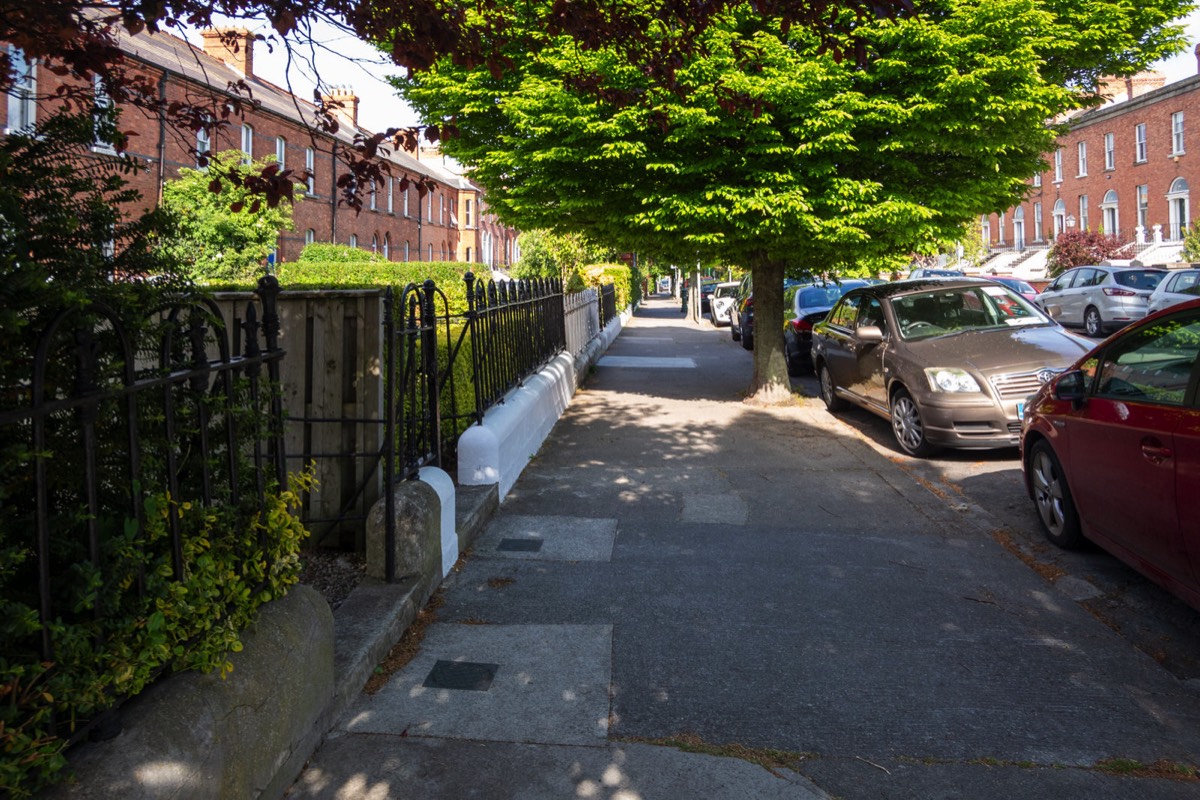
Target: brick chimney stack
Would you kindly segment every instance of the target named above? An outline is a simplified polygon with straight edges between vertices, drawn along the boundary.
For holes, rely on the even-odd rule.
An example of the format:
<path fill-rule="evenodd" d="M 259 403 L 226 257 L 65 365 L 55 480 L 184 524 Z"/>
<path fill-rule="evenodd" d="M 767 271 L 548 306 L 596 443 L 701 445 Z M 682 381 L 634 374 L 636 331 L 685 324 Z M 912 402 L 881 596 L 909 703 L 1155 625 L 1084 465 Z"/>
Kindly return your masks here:
<path fill-rule="evenodd" d="M 323 101 L 328 104 L 335 104 L 333 111 L 340 122 L 353 130 L 358 129 L 357 120 L 359 99 L 351 87 L 333 87 L 330 93 L 323 96 Z"/>
<path fill-rule="evenodd" d="M 209 29 L 202 31 L 205 53 L 239 72 L 246 77 L 253 76 L 253 48 L 255 37 L 249 30 L 237 28 L 231 29 Z"/>

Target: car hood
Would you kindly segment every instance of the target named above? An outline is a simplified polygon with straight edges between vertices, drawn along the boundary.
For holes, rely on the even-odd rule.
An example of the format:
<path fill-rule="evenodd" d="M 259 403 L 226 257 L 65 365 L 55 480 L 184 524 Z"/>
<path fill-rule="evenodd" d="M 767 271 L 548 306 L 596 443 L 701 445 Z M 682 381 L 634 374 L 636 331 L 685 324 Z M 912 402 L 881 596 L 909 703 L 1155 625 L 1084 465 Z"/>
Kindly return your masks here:
<path fill-rule="evenodd" d="M 929 367 L 947 367 L 966 366 L 985 374 L 1029 371 L 1044 368 L 1067 368 L 1090 350 L 1094 343 L 1081 340 L 1058 327 L 1040 326 L 973 331 L 905 343 L 914 354 Z"/>

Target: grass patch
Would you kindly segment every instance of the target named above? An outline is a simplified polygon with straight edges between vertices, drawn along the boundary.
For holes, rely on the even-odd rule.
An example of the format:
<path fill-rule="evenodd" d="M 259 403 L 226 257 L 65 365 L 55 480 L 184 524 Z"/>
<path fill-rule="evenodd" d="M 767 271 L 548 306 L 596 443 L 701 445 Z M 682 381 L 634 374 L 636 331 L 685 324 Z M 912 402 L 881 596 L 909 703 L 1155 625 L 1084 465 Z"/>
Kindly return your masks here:
<path fill-rule="evenodd" d="M 1185 781 L 1200 781 L 1200 775 L 1196 767 L 1178 762 L 1163 759 L 1147 764 L 1131 759 L 1114 757 L 1097 762 L 1093 768 L 1101 772 L 1128 777 L 1147 778 L 1158 778 Z"/>

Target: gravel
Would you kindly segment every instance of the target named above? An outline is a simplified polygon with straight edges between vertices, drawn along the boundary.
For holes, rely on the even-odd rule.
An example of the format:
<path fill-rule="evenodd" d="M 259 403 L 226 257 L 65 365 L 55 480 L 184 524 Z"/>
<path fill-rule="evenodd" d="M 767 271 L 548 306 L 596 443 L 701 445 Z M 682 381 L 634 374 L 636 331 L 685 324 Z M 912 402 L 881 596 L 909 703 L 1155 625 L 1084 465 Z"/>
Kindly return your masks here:
<path fill-rule="evenodd" d="M 306 584 L 319 591 L 329 604 L 332 609 L 336 609 L 349 595 L 362 579 L 366 568 L 364 556 L 358 554 L 331 550 L 304 551 L 301 555 L 301 567 L 300 583 Z"/>

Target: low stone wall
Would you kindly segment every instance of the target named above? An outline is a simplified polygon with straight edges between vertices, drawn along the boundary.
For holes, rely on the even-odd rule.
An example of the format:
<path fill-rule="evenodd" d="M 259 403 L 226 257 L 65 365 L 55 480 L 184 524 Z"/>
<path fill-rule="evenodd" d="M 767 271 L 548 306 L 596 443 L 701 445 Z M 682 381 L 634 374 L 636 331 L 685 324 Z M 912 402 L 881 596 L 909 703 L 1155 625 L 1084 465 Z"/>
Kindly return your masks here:
<path fill-rule="evenodd" d="M 332 721 L 327 716 L 335 687 L 333 614 L 321 594 L 302 584 L 261 609 L 258 621 L 243 634 L 244 650 L 230 656 L 235 669 L 224 680 L 216 673 L 184 673 L 156 683 L 121 709 L 122 734 L 106 742 L 83 744 L 69 753 L 74 780 L 56 787 L 46 797 L 137 800 L 165 798 L 224 798 L 279 797 L 321 740 Z"/>

